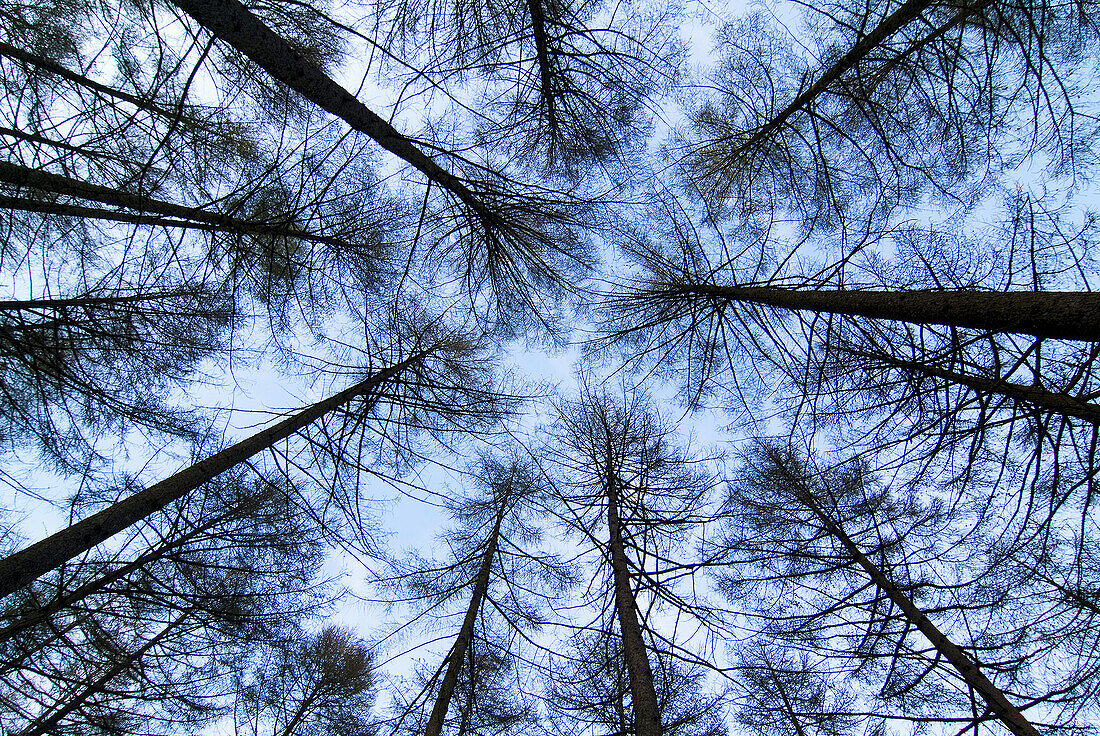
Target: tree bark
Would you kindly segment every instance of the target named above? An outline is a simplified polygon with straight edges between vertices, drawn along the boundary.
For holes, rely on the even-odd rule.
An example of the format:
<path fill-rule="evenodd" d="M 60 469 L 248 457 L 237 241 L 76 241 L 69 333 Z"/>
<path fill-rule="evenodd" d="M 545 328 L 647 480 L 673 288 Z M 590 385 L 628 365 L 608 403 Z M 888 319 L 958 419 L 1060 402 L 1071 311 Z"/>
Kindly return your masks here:
<path fill-rule="evenodd" d="M 216 232 L 229 232 L 288 237 L 322 243 L 336 248 L 349 249 L 355 247 L 346 241 L 314 233 L 295 227 L 241 219 L 196 207 L 185 206 L 82 181 L 5 162 L 0 162 L 0 182 L 56 194 L 99 202 L 105 204 L 177 219 L 104 210 L 82 206 L 37 201 L 7 196 L 0 197 L 0 207 L 18 210 L 135 224 L 197 229 Z"/>
<path fill-rule="evenodd" d="M 348 388 L 179 472 L 28 547 L 0 560 L 0 599 L 24 587 L 43 574 L 104 541 L 118 532 L 160 510 L 216 476 L 304 428 L 314 421 L 358 397 L 368 395 L 381 385 L 398 376 L 407 368 L 421 361 L 439 346 L 432 346 L 376 373 Z"/>
<path fill-rule="evenodd" d="M 16 736 L 39 736 L 53 730 L 61 720 L 74 710 L 80 707 L 91 697 L 100 692 L 114 679 L 134 665 L 150 649 L 162 640 L 190 616 L 191 612 L 185 612 L 167 625 L 156 635 L 132 653 L 124 656 L 110 667 L 107 671 L 61 707 L 48 716 L 38 719 Z"/>
<path fill-rule="evenodd" d="M 507 499 L 502 499 L 481 565 L 464 619 L 458 635 L 449 655 L 449 663 L 423 736 L 439 736 L 442 730 L 451 699 L 458 682 L 460 671 L 473 636 L 473 632 L 481 605 L 487 593 L 493 564 L 497 552 L 500 529 L 507 510 Z"/>
<path fill-rule="evenodd" d="M 613 453 L 610 432 L 605 426 L 606 477 L 604 489 L 608 507 L 609 550 L 613 577 L 615 607 L 620 627 L 624 656 L 629 678 L 636 736 L 661 736 L 662 730 L 661 718 L 652 671 L 641 632 L 623 539 L 618 507 L 618 484 L 613 465 Z"/>
<path fill-rule="evenodd" d="M 907 291 L 817 290 L 798 290 L 770 287 L 748 287 L 677 283 L 657 287 L 671 297 L 699 298 L 721 303 L 751 303 L 791 310 L 812 311 L 892 320 L 917 324 L 932 324 L 1006 333 L 1028 334 L 1043 338 L 1096 342 L 1100 341 L 1100 292 L 1013 291 L 1009 292 L 911 290 Z"/>
<path fill-rule="evenodd" d="M 1056 393 L 1040 388 L 982 376 L 968 375 L 920 362 L 901 360 L 887 355 L 844 348 L 840 348 L 841 352 L 869 360 L 910 373 L 941 379 L 970 388 L 978 392 L 1000 395 L 1021 403 L 1027 404 L 1052 413 L 1080 419 L 1100 427 L 1100 405 L 1080 400 L 1064 393 Z"/>
<path fill-rule="evenodd" d="M 383 147 L 420 171 L 432 182 L 453 194 L 482 217 L 495 219 L 491 209 L 457 177 L 443 168 L 417 147 L 413 140 L 403 135 L 362 103 L 314 64 L 303 57 L 237 0 L 172 0 L 175 4 L 218 38 L 234 47 L 276 79 L 328 112 L 343 120 L 352 128 L 367 135 Z"/>
<path fill-rule="evenodd" d="M 981 671 L 981 664 L 969 657 L 943 634 L 905 594 L 894 585 L 892 581 L 867 558 L 839 524 L 826 514 L 814 500 L 808 490 L 803 488 L 799 493 L 799 498 L 816 516 L 828 532 L 840 542 L 856 563 L 862 567 L 876 585 L 904 614 L 907 620 L 924 635 L 940 655 L 956 669 L 968 686 L 979 694 L 993 713 L 1001 720 L 1010 731 L 1018 736 L 1040 736 L 1035 728 L 1006 697 Z"/>

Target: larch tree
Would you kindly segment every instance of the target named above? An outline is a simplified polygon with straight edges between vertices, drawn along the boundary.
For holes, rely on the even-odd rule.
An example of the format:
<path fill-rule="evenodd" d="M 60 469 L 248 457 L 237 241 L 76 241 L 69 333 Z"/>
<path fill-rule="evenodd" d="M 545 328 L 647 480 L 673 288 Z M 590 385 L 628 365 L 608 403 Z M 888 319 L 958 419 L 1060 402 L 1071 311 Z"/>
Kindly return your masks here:
<path fill-rule="evenodd" d="M 0 1 L 0 482 L 14 500 L 0 499 L 0 729 L 28 735 L 232 731 L 241 736 L 529 734 L 675 736 L 1078 732 L 1096 720 L 1100 405 L 1095 193 L 1100 15 L 1094 2 L 777 0 L 753 11 L 651 0 L 348 0 Z M 577 394 L 525 380 L 545 367 L 518 356 L 582 341 Z M 723 476 L 724 448 L 701 450 L 697 438 L 728 431 L 743 444 L 739 471 Z M 711 68 L 698 73 L 700 35 L 710 23 L 718 45 Z M 684 422 L 664 400 L 666 378 L 680 385 Z M 429 549 L 401 556 L 388 549 L 423 534 Z M 299 409 L 270 409 L 275 386 Z M 338 589 L 341 568 L 358 602 Z"/>

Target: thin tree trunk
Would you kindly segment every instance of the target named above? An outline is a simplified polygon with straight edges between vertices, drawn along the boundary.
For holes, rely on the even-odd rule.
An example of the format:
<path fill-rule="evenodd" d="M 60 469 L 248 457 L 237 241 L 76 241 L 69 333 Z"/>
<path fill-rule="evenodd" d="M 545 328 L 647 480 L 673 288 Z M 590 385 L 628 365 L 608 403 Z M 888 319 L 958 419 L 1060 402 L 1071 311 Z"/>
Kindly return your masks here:
<path fill-rule="evenodd" d="M 485 219 L 496 219 L 491 209 L 457 177 L 443 168 L 417 147 L 413 140 L 403 135 L 382 118 L 370 110 L 317 66 L 296 51 L 237 0 L 172 0 L 175 4 L 213 34 L 239 51 L 276 79 L 328 112 L 343 120 L 352 128 L 367 135 L 383 147 L 420 171 L 432 182 L 450 192 Z"/>
<path fill-rule="evenodd" d="M 150 101 L 126 92 L 109 87 L 70 70 L 54 61 L 0 41 L 0 55 L 13 59 L 46 71 L 106 97 L 127 102 L 141 109 L 172 120 L 178 117 L 177 113 L 154 104 Z"/>
<path fill-rule="evenodd" d="M 854 542 L 834 520 L 826 514 L 806 490 L 799 494 L 800 499 L 815 515 L 830 534 L 840 541 L 856 563 L 862 567 L 876 585 L 904 614 L 907 620 L 924 635 L 940 655 L 956 669 L 968 686 L 979 694 L 993 713 L 999 718 L 1012 733 L 1018 736 L 1040 736 L 1035 728 L 1006 697 L 981 671 L 981 664 L 969 657 L 943 634 L 905 594 L 893 584 L 891 580 L 868 559 Z"/>
<path fill-rule="evenodd" d="M 488 590 L 492 568 L 497 552 L 500 529 L 507 510 L 507 499 L 502 499 L 501 503 L 478 574 L 468 607 L 459 633 L 450 653 L 447 671 L 442 681 L 430 716 L 424 732 L 424 736 L 439 736 L 442 730 L 451 699 L 458 682 L 459 676 L 471 641 L 479 610 Z"/>
<path fill-rule="evenodd" d="M 19 210 L 136 224 L 198 229 L 219 232 L 234 232 L 295 238 L 322 243 L 338 248 L 350 249 L 354 247 L 346 241 L 314 233 L 295 227 L 241 219 L 196 207 L 185 206 L 82 181 L 6 162 L 0 162 L 0 181 L 17 186 L 94 201 L 113 206 L 123 207 L 143 213 L 153 213 L 177 220 L 104 210 L 80 206 L 37 201 L 7 196 L 0 198 L 0 207 Z"/>
<path fill-rule="evenodd" d="M 107 297 L 95 297 L 89 296 L 66 298 L 54 298 L 0 301 L 0 312 L 49 311 L 62 311 L 100 307 L 107 307 L 138 302 L 153 301 L 183 297 L 205 297 L 209 294 L 198 289 L 181 289 L 156 292 L 139 292 L 124 295 Z"/>
<path fill-rule="evenodd" d="M 1007 333 L 1028 334 L 1043 338 L 1096 342 L 1100 341 L 1100 292 L 1013 291 L 1007 292 L 915 290 L 903 291 L 821 290 L 797 290 L 769 287 L 746 287 L 675 283 L 657 288 L 670 297 L 700 298 L 719 303 L 751 303 L 791 310 L 803 310 L 900 321 L 916 324 L 932 324 Z"/>
<path fill-rule="evenodd" d="M 1040 388 L 982 376 L 968 375 L 919 362 L 902 360 L 886 355 L 845 348 L 840 348 L 841 352 L 869 360 L 910 373 L 942 379 L 983 393 L 1000 395 L 1021 403 L 1025 403 L 1052 413 L 1080 419 L 1100 427 L 1100 405 L 1080 400 L 1066 394 L 1051 392 Z"/>
<path fill-rule="evenodd" d="M 116 662 L 102 675 L 91 683 L 82 691 L 58 709 L 48 716 L 38 719 L 17 735 L 19 736 L 39 736 L 53 730 L 62 719 L 81 706 L 91 697 L 101 692 L 111 681 L 130 668 L 144 656 L 146 652 L 166 637 L 190 616 L 192 612 L 185 612 L 167 625 L 156 635 L 132 653 L 125 655 Z"/>
<path fill-rule="evenodd" d="M 618 509 L 618 485 L 612 462 L 613 458 L 610 430 L 605 427 L 607 472 L 605 492 L 608 506 L 609 547 L 613 579 L 615 604 L 623 646 L 624 657 L 629 677 L 636 736 L 662 736 L 661 716 L 655 689 L 653 676 L 640 628 L 623 539 Z"/>
<path fill-rule="evenodd" d="M 434 345 L 376 373 L 354 385 L 315 404 L 280 422 L 205 459 L 34 544 L 0 560 L 0 598 L 25 587 L 43 574 L 104 541 L 118 532 L 160 510 L 211 479 L 302 429 L 314 421 L 358 397 L 367 395 L 437 349 L 439 345 Z"/>
<path fill-rule="evenodd" d="M 315 685 L 308 694 L 304 696 L 299 706 L 292 717 L 288 721 L 286 726 L 282 731 L 280 736 L 292 736 L 293 732 L 304 719 L 308 713 L 309 709 L 313 706 L 319 694 L 319 686 Z"/>
<path fill-rule="evenodd" d="M 64 142 L 55 140 L 42 136 L 11 128 L 0 126 L 0 135 L 16 138 L 20 140 L 69 151 L 83 156 L 118 161 L 118 157 L 92 150 L 87 149 Z"/>
<path fill-rule="evenodd" d="M 773 682 L 780 695 L 783 705 L 784 711 L 795 730 L 797 736 L 810 736 L 806 732 L 800 721 L 799 714 L 790 699 L 786 687 L 781 678 L 776 671 L 765 651 L 761 651 L 761 655 L 767 667 Z"/>
<path fill-rule="evenodd" d="M 553 71 L 551 63 L 545 11 L 541 0 L 527 0 L 532 26 L 532 33 L 535 43 L 537 60 L 540 72 L 541 94 L 546 106 L 548 127 L 553 138 L 558 127 L 556 104 L 553 93 Z"/>
<path fill-rule="evenodd" d="M 859 39 L 854 46 L 821 75 L 809 88 L 800 94 L 782 110 L 754 131 L 748 140 L 738 146 L 735 155 L 755 147 L 764 141 L 793 115 L 808 105 L 831 85 L 853 68 L 878 46 L 903 27 L 919 17 L 921 13 L 935 4 L 935 0 L 909 0 L 900 7 L 866 35 Z M 964 9 L 960 13 L 970 12 Z"/>

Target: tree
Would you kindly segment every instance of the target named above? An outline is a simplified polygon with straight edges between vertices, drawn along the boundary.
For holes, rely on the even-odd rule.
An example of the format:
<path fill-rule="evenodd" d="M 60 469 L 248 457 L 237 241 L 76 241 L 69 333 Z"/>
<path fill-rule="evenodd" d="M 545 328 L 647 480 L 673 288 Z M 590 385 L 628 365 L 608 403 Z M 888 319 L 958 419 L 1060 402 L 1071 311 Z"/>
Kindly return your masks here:
<path fill-rule="evenodd" d="M 287 642 L 258 663 L 250 678 L 239 681 L 234 710 L 234 735 L 239 736 L 257 736 L 262 733 L 274 733 L 283 736 L 329 735 L 366 736 L 376 733 L 370 711 L 374 699 L 373 656 L 369 648 L 348 630 L 336 627 L 327 627 L 315 635 L 299 641 Z"/>
<path fill-rule="evenodd" d="M 1083 699 L 1096 684 L 1087 667 L 1063 678 L 1056 663 L 1060 655 L 1039 646 L 1045 613 L 1031 612 L 1040 619 L 1019 618 L 1001 598 L 1012 594 L 995 583 L 1005 559 L 988 555 L 989 534 L 1004 533 L 1000 518 L 983 518 L 981 510 L 919 502 L 881 486 L 858 461 L 818 472 L 791 450 L 777 445 L 758 445 L 731 484 L 731 535 L 723 544 L 733 569 L 724 575 L 723 584 L 732 596 L 758 589 L 761 608 L 752 613 L 781 645 L 802 647 L 801 666 L 795 661 L 762 678 L 756 669 L 747 670 L 754 688 L 776 688 L 803 671 L 819 660 L 814 669 L 836 672 L 840 667 L 852 680 L 885 671 L 886 678 L 876 698 L 898 710 L 887 717 L 968 721 L 965 715 L 952 716 L 952 709 L 969 707 L 956 693 L 968 690 L 985 713 L 1000 720 L 1012 733 L 1038 733 L 1030 719 L 1060 712 L 1059 701 Z M 827 696 L 830 687 L 819 679 L 814 696 L 799 707 L 783 706 L 786 716 L 829 723 L 829 711 L 846 702 L 849 714 L 832 721 L 859 723 L 860 702 L 871 694 L 865 689 L 858 699 L 846 694 Z M 959 646 L 944 626 L 973 627 L 980 619 L 983 628 Z M 938 688 L 930 679 L 946 677 L 941 661 L 952 667 L 963 687 Z M 817 600 L 799 601 L 797 590 L 818 589 L 823 595 Z M 931 644 L 928 651 L 909 641 L 916 630 Z M 771 667 L 767 648 L 746 653 Z M 774 574 L 772 587 L 754 568 Z M 983 664 L 983 651 L 996 660 Z M 1037 716 L 1022 714 L 1025 706 Z"/>
<path fill-rule="evenodd" d="M 628 734 L 635 732 L 630 688 L 620 639 L 605 632 L 578 635 L 572 642 L 575 652 L 552 681 L 548 699 L 551 732 L 557 734 L 595 733 Z M 670 653 L 657 651 L 655 655 L 655 689 L 664 733 L 685 736 L 726 736 L 721 709 L 721 697 L 704 693 L 705 670 L 686 664 Z"/>
<path fill-rule="evenodd" d="M 162 723 L 201 725 L 220 717 L 233 681 L 264 649 L 301 635 L 298 626 L 325 609 L 334 592 L 317 576 L 325 547 L 320 529 L 281 487 L 243 472 L 202 488 L 205 493 L 142 525 L 114 557 L 137 556 L 130 562 L 90 558 L 74 564 L 24 593 L 19 618 L 7 627 L 0 672 L 4 683 L 5 725 L 14 732 L 42 733 L 65 729 L 99 731 L 146 729 Z"/>
<path fill-rule="evenodd" d="M 698 521 L 696 513 L 711 484 L 673 445 L 670 428 L 656 416 L 641 393 L 628 394 L 622 403 L 605 394 L 589 390 L 576 401 L 559 406 L 554 445 L 547 452 L 557 467 L 551 472 L 564 509 L 556 513 L 600 560 L 601 586 L 593 586 L 593 603 L 599 607 L 600 617 L 595 626 L 607 636 L 616 627 L 629 686 L 633 732 L 641 736 L 656 736 L 662 732 L 662 710 L 658 699 L 650 653 L 661 639 L 644 615 L 653 606 L 647 599 L 681 605 L 662 575 L 662 568 L 675 569 L 674 549 Z"/>
<path fill-rule="evenodd" d="M 351 386 L 284 419 L 280 422 L 205 459 L 156 484 L 138 492 L 0 561 L 0 569 L 6 581 L 0 593 L 6 595 L 28 584 L 45 572 L 80 554 L 192 491 L 200 485 L 300 431 L 312 423 L 352 402 L 360 402 L 364 405 L 355 412 L 360 416 L 370 414 L 381 398 L 387 398 L 385 389 L 388 382 L 416 381 L 402 376 L 406 370 L 417 372 L 433 358 L 456 363 L 443 368 L 443 374 L 452 373 L 461 363 L 462 356 L 476 351 L 476 346 L 460 335 L 449 333 L 432 336 L 429 325 L 413 336 L 412 351 L 402 354 L 402 346 L 397 347 L 399 359 L 373 372 Z M 428 392 L 446 387 L 437 382 L 428 382 Z"/>
<path fill-rule="evenodd" d="M 526 664 L 515 639 L 529 640 L 545 622 L 545 607 L 574 583 L 568 569 L 555 556 L 530 549 L 541 534 L 533 519 L 546 492 L 532 464 L 513 457 L 503 461 L 487 456 L 474 470 L 475 490 L 446 503 L 455 526 L 445 533 L 449 559 L 434 562 L 414 555 L 394 563 L 393 575 L 380 582 L 394 589 L 388 605 L 406 602 L 414 609 L 413 620 L 448 620 L 448 609 L 467 596 L 462 620 L 451 646 L 440 665 L 418 677 L 419 695 L 401 704 L 396 719 L 401 730 L 437 736 L 446 728 L 448 733 L 504 732 L 530 724 L 531 713 L 508 682 L 514 668 Z M 417 715 L 423 698 L 424 713 Z"/>
<path fill-rule="evenodd" d="M 697 111 L 684 160 L 688 182 L 717 204 L 732 198 L 738 212 L 752 217 L 762 211 L 790 210 L 810 227 L 848 222 L 859 230 L 863 218 L 887 219 L 900 207 L 913 207 L 928 190 L 950 202 L 966 203 L 976 194 L 974 177 L 995 179 L 1022 158 L 1046 156 L 1052 174 L 1072 176 L 1091 165 L 1084 152 L 1097 132 L 1079 97 L 1098 28 L 1088 5 L 981 2 L 952 5 L 917 0 L 869 7 L 824 2 L 807 8 L 816 46 L 802 53 L 786 31 L 757 16 L 725 28 L 721 38 L 727 54 L 714 79 L 718 93 Z"/>
<path fill-rule="evenodd" d="M 39 508 L 70 514 L 71 526 L 0 561 L 0 722 L 9 732 L 94 734 L 235 729 L 238 735 L 512 733 L 722 736 L 728 731 L 793 735 L 1079 730 L 1095 720 L 1098 664 L 1096 483 L 1100 426 L 1094 214 L 1090 212 L 1098 116 L 1090 84 L 1100 27 L 1094 4 L 832 0 L 771 6 L 718 27 L 719 63 L 706 79 L 682 69 L 695 27 L 681 9 L 658 1 L 530 0 L 511 5 L 462 0 L 47 2 L 0 2 L 0 229 L 0 398 L 4 485 L 23 495 L 0 529 L 7 549 L 40 523 Z M 728 481 L 673 424 L 658 377 L 677 380 L 692 424 L 749 440 L 741 471 Z M 523 383 L 525 347 L 567 345 L 580 333 L 592 337 L 572 399 Z M 394 558 L 383 553 L 386 495 L 443 522 L 430 551 Z M 248 439 L 227 436 L 273 380 L 302 399 Z M 345 564 L 364 606 L 388 603 L 386 625 L 360 614 L 354 633 L 325 618 L 350 620 L 332 580 Z M 238 404 L 254 371 L 268 380 Z"/>

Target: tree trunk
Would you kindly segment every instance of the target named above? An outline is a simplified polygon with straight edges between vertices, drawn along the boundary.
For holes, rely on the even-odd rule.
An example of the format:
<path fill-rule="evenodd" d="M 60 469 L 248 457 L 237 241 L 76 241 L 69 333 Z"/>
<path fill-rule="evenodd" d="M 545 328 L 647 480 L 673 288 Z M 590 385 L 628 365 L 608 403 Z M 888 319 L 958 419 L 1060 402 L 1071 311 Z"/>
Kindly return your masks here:
<path fill-rule="evenodd" d="M 536 49 L 536 54 L 540 75 L 541 94 L 546 108 L 547 124 L 551 139 L 555 138 L 558 125 L 556 106 L 553 91 L 553 69 L 551 63 L 548 35 L 546 25 L 546 14 L 541 0 L 527 0 L 532 26 L 532 33 Z"/>
<path fill-rule="evenodd" d="M 986 377 L 963 374 L 920 362 L 902 360 L 886 355 L 845 348 L 840 348 L 841 352 L 872 361 L 910 373 L 942 379 L 983 393 L 1000 395 L 1054 414 L 1077 418 L 1100 427 L 1100 405 L 1080 400 L 1066 394 L 1051 392 L 1044 389 Z"/>
<path fill-rule="evenodd" d="M 158 106 L 149 101 L 129 93 L 106 86 L 70 70 L 54 61 L 21 49 L 4 42 L 0 41 L 0 55 L 13 59 L 46 71 L 109 98 L 127 102 L 141 109 L 172 120 L 178 119 L 179 115 L 175 112 Z"/>
<path fill-rule="evenodd" d="M 447 671 L 441 683 L 433 709 L 424 732 L 424 736 L 439 736 L 442 730 L 447 712 L 471 641 L 479 610 L 488 590 L 492 566 L 496 556 L 500 529 L 507 510 L 507 499 L 503 498 L 499 509 L 479 571 L 467 610 L 457 638 L 450 652 Z"/>
<path fill-rule="evenodd" d="M 420 351 L 405 359 L 370 376 L 347 389 L 319 402 L 276 424 L 209 457 L 170 477 L 5 558 L 0 561 L 0 598 L 20 589 L 50 570 L 101 543 L 118 532 L 158 511 L 218 475 L 295 433 L 326 414 L 361 396 L 367 395 L 437 349 L 436 345 Z"/>
<path fill-rule="evenodd" d="M 101 692 L 111 681 L 130 668 L 144 656 L 146 652 L 162 640 L 192 614 L 185 612 L 167 625 L 155 636 L 133 652 L 124 656 L 116 662 L 102 675 L 58 709 L 48 716 L 37 719 L 16 736 L 39 736 L 53 730 L 61 720 L 74 710 L 80 707 L 91 697 Z"/>
<path fill-rule="evenodd" d="M 753 132 L 749 139 L 738 146 L 734 155 L 738 155 L 757 146 L 764 141 L 793 115 L 802 109 L 854 67 L 870 52 L 907 24 L 919 17 L 922 12 L 934 4 L 934 0 L 909 0 L 900 7 L 866 35 L 859 39 L 854 46 L 821 75 L 811 87 L 800 94 L 782 110 Z M 965 9 L 959 13 L 968 13 Z"/>
<path fill-rule="evenodd" d="M 336 248 L 349 249 L 355 247 L 343 240 L 310 232 L 296 227 L 241 219 L 196 207 L 185 206 L 82 181 L 6 162 L 0 162 L 0 181 L 13 185 L 130 209 L 142 213 L 153 213 L 170 218 L 125 213 L 82 206 L 38 201 L 6 196 L 0 198 L 0 207 L 10 209 L 135 224 L 197 229 L 216 232 L 228 232 L 296 238 L 326 244 Z"/>
<path fill-rule="evenodd" d="M 11 128 L 0 126 L 0 135 L 16 138 L 23 141 L 51 147 L 69 151 L 85 157 L 119 161 L 119 157 L 81 147 L 35 134 Z"/>
<path fill-rule="evenodd" d="M 980 670 L 981 664 L 970 658 L 941 632 L 905 594 L 895 586 L 889 578 L 870 561 L 837 523 L 822 510 L 807 490 L 801 490 L 798 497 L 816 516 L 828 532 L 840 542 L 852 557 L 865 571 L 876 585 L 904 614 L 909 623 L 918 629 L 932 644 L 936 651 L 958 671 L 966 684 L 979 694 L 993 713 L 999 718 L 1012 733 L 1018 736 L 1039 736 L 1035 728 L 991 681 Z"/>
<path fill-rule="evenodd" d="M 237 0 L 172 0 L 175 4 L 218 38 L 228 43 L 263 69 L 271 76 L 328 112 L 343 120 L 352 128 L 367 135 L 383 147 L 420 171 L 432 182 L 453 194 L 482 217 L 496 219 L 491 209 L 457 177 L 444 169 L 417 147 L 413 140 L 401 134 L 386 121 L 370 110 L 317 66 L 303 57 Z"/>
<path fill-rule="evenodd" d="M 87 597 L 102 590 L 112 583 L 139 569 L 172 553 L 193 539 L 218 525 L 230 517 L 244 513 L 249 505 L 249 498 L 234 508 L 179 536 L 171 538 L 133 560 L 103 574 L 87 582 L 68 594 L 60 594 L 47 603 L 24 613 L 15 621 L 0 629 L 0 645 L 16 635 L 47 620 L 55 614 L 80 602 Z"/>
<path fill-rule="evenodd" d="M 640 628 L 623 539 L 618 507 L 618 485 L 612 462 L 613 458 L 610 431 L 606 433 L 606 450 L 607 472 L 605 492 L 608 506 L 609 547 L 613 579 L 615 607 L 619 623 L 625 661 L 629 677 L 634 719 L 635 736 L 662 736 L 661 716 L 655 689 L 653 676 Z"/>
<path fill-rule="evenodd" d="M 103 297 L 85 296 L 66 298 L 53 298 L 0 301 L 0 312 L 51 311 L 65 312 L 69 310 L 86 309 L 99 307 L 108 308 L 119 305 L 138 302 L 157 301 L 186 297 L 198 298 L 209 297 L 209 293 L 198 289 L 185 289 L 154 292 L 139 292 L 116 296 Z"/>
<path fill-rule="evenodd" d="M 932 324 L 1007 333 L 1028 334 L 1043 338 L 1096 342 L 1100 341 L 1100 292 L 1073 292 L 1021 291 L 1006 292 L 913 290 L 909 291 L 802 290 L 768 287 L 747 287 L 676 283 L 659 287 L 671 297 L 698 298 L 720 303 L 751 303 L 791 310 L 804 310 L 899 321 L 917 324 Z"/>

